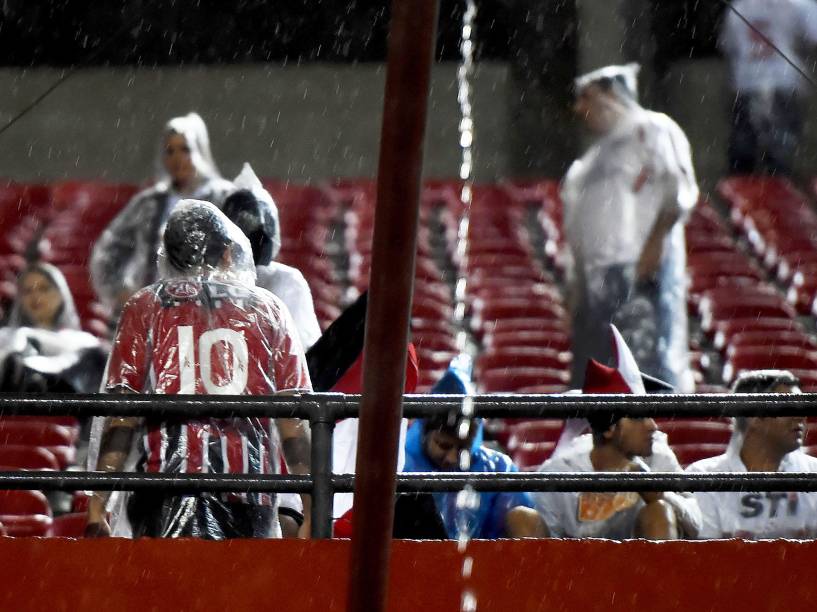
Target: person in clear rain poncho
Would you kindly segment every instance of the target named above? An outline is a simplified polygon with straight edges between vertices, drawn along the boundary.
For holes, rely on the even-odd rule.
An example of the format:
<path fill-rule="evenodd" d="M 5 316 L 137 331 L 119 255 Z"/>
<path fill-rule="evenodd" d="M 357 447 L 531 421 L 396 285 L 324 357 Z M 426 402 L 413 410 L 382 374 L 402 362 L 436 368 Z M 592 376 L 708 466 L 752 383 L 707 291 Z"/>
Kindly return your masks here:
<path fill-rule="evenodd" d="M 5 326 L 0 329 L 0 391 L 54 391 L 91 393 L 98 388 L 105 357 L 102 345 L 96 337 L 80 329 L 80 321 L 71 292 L 63 275 L 58 268 L 46 263 L 34 263 L 26 267 L 20 274 L 17 281 L 17 295 Z"/>
<path fill-rule="evenodd" d="M 249 238 L 256 267 L 256 284 L 268 290 L 281 299 L 288 308 L 293 317 L 304 348 L 308 350 L 322 334 L 315 312 L 311 291 L 302 273 L 295 268 L 276 261 L 281 245 L 280 225 L 277 208 L 271 195 L 265 190 L 249 164 L 245 164 L 241 172 L 234 182 L 237 191 L 228 196 L 224 203 L 223 212 Z"/>
<path fill-rule="evenodd" d="M 156 253 L 160 243 L 162 231 L 172 210 L 182 198 L 193 198 L 209 201 L 220 207 L 227 195 L 234 190 L 232 183 L 222 178 L 212 156 L 207 128 L 201 117 L 196 112 L 171 119 L 164 127 L 157 167 L 159 181 L 153 186 L 136 194 L 105 230 L 94 246 L 90 264 L 92 282 L 95 290 L 104 303 L 116 310 L 137 290 L 155 281 L 157 277 Z"/>
<path fill-rule="evenodd" d="M 584 155 L 570 166 L 560 191 L 564 206 L 564 227 L 572 258 L 568 267 L 570 304 L 573 317 L 573 387 L 581 386 L 588 357 L 607 363 L 611 360 L 608 325 L 615 322 L 645 373 L 661 378 L 683 392 L 693 391 L 692 376 L 688 366 L 685 285 L 684 221 L 699 197 L 688 141 L 679 126 L 668 116 L 641 108 L 637 100 L 636 83 L 638 65 L 606 67 L 577 79 L 575 111 L 597 138 Z"/>
<path fill-rule="evenodd" d="M 304 353 L 289 312 L 276 296 L 254 286 L 255 272 L 249 240 L 213 204 L 186 199 L 178 204 L 168 220 L 159 257 L 161 280 L 137 292 L 124 306 L 103 382 L 103 392 L 118 393 L 265 395 L 311 389 Z M 309 447 L 308 426 L 296 419 L 238 418 L 201 418 L 183 419 L 108 418 L 92 437 L 89 461 L 98 455 L 97 470 L 121 472 L 129 456 L 135 456 L 139 472 L 254 474 L 276 473 L 280 470 L 278 438 L 290 473 L 309 473 Z M 240 537 L 274 537 L 280 535 L 276 495 L 256 493 L 176 495 L 144 491 L 131 494 L 127 503 L 127 514 L 134 536 L 223 538 Z M 96 493 L 89 503 L 88 535 L 107 535 L 112 532 L 106 517 L 107 495 Z M 305 496 L 302 534 L 308 534 L 309 500 Z"/>

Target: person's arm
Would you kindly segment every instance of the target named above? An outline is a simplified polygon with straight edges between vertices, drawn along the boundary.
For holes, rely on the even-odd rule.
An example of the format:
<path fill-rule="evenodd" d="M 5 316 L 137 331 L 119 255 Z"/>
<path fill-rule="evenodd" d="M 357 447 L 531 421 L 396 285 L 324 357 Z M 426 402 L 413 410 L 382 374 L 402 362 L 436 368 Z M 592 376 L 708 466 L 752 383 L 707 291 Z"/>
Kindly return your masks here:
<path fill-rule="evenodd" d="M 146 217 L 146 207 L 152 210 L 150 203 L 142 194 L 137 194 L 114 219 L 103 232 L 93 247 L 90 262 L 90 276 L 93 287 L 97 294 L 108 306 L 120 308 L 134 292 L 140 288 L 129 282 L 128 265 L 136 251 L 136 243 L 142 227 L 150 222 Z"/>
<path fill-rule="evenodd" d="M 311 471 L 311 447 L 309 426 L 306 421 L 299 419 L 277 419 L 276 423 L 280 434 L 282 449 L 289 473 L 301 475 L 308 475 Z M 311 496 L 307 494 L 302 494 L 303 512 L 304 520 L 299 530 L 298 537 L 309 538 L 311 527 Z"/>
<path fill-rule="evenodd" d="M 121 472 L 131 449 L 135 431 L 140 425 L 142 419 L 135 417 L 116 417 L 107 419 L 104 430 L 96 470 L 107 472 Z M 109 491 L 101 492 L 97 491 L 92 494 L 88 507 L 87 524 L 85 532 L 85 537 L 102 537 L 111 535 L 111 529 L 107 519 L 107 512 L 106 508 L 110 495 Z"/>
<path fill-rule="evenodd" d="M 637 264 L 636 273 L 638 281 L 648 281 L 654 279 L 658 273 L 663 254 L 665 238 L 680 217 L 680 210 L 664 209 L 659 214 L 653 226 L 649 236 L 643 248 Z"/>

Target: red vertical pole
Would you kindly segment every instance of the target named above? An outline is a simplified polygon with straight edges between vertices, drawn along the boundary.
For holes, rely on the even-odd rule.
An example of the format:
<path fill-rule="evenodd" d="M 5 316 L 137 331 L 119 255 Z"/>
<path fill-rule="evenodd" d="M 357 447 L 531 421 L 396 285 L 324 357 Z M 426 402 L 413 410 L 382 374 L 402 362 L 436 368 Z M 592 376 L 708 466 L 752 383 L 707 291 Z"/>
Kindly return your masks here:
<path fill-rule="evenodd" d="M 385 610 L 394 510 L 395 478 L 414 275 L 423 152 L 430 74 L 434 51 L 438 0 L 392 0 L 388 58 L 378 174 L 369 295 L 364 346 L 363 385 L 358 442 L 348 611 L 353 612 L 379 612 Z"/>

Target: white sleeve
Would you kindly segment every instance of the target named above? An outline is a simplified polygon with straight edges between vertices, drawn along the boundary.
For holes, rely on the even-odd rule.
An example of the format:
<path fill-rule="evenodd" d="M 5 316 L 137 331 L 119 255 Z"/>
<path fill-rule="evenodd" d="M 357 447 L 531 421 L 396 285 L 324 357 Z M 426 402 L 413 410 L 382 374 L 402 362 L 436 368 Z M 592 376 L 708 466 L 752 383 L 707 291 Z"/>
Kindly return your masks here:
<path fill-rule="evenodd" d="M 724 537 L 724 531 L 721 523 L 719 510 L 722 504 L 718 497 L 718 492 L 697 492 L 693 494 L 698 506 L 700 518 L 700 527 L 697 533 L 697 539 L 718 539 Z M 699 469 L 693 464 L 686 469 L 687 473 L 703 473 L 704 471 Z"/>

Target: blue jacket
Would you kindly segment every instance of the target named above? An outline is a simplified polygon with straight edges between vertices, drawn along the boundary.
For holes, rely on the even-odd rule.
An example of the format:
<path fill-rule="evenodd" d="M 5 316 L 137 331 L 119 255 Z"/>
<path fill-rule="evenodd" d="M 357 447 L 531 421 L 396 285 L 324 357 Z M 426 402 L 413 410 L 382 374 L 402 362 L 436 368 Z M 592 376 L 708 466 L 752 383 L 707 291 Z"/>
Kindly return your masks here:
<path fill-rule="evenodd" d="M 469 537 L 479 539 L 493 539 L 505 536 L 505 515 L 511 509 L 518 506 L 534 508 L 532 501 L 528 493 L 490 492 L 477 494 L 478 506 L 458 511 L 456 502 L 458 493 L 454 492 L 432 493 L 449 538 L 457 540 L 461 527 Z M 482 446 L 482 426 L 480 421 L 479 430 L 471 447 L 471 471 L 498 473 L 519 471 L 507 455 Z M 423 420 L 416 420 L 409 429 L 406 440 L 406 455 L 404 471 L 409 472 L 439 472 L 439 468 L 429 461 L 423 448 Z"/>

